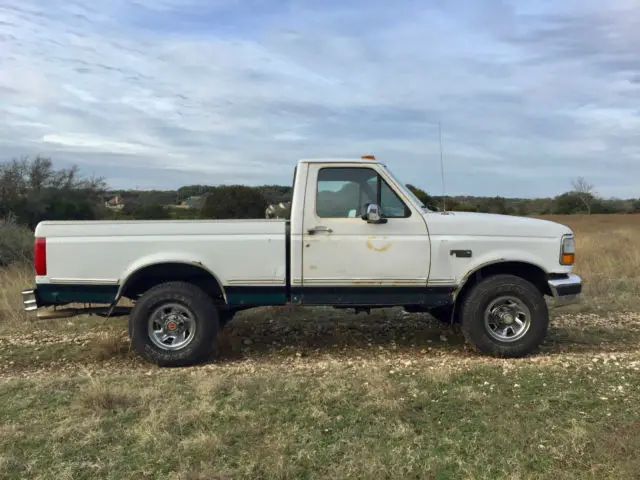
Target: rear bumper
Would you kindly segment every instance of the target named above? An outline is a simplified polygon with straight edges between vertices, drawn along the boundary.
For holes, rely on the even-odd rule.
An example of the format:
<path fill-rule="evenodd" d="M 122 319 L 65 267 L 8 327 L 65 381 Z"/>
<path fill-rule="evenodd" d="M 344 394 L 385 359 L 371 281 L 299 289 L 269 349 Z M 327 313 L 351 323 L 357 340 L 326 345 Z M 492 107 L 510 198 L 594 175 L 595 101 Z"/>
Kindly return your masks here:
<path fill-rule="evenodd" d="M 47 303 L 46 296 L 44 300 L 38 295 L 37 289 L 22 290 L 23 309 L 37 319 L 41 320 L 66 318 L 73 317 L 80 315 L 97 315 L 103 317 L 109 317 L 126 316 L 130 314 L 131 308 L 126 306 L 118 307 L 113 303 L 100 306 L 84 306 L 80 308 L 58 308 L 54 305 Z M 54 309 L 46 308 L 54 306 Z"/>
<path fill-rule="evenodd" d="M 547 282 L 555 302 L 556 306 L 563 306 L 580 302 L 581 295 L 582 293 L 582 279 L 577 275 L 571 274 L 564 278 L 552 279 Z"/>
<path fill-rule="evenodd" d="M 32 289 L 24 290 L 21 292 L 22 296 L 24 310 L 28 312 L 33 312 L 37 311 L 38 307 L 38 301 L 36 291 Z"/>

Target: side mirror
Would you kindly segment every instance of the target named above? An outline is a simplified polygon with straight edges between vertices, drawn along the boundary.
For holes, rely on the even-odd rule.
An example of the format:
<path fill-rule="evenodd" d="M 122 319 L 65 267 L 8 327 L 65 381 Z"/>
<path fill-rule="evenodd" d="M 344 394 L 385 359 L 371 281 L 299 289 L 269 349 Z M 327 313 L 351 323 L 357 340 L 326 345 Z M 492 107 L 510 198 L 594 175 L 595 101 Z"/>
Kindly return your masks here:
<path fill-rule="evenodd" d="M 386 223 L 387 219 L 383 217 L 379 205 L 374 203 L 370 203 L 365 206 L 365 212 L 361 218 L 368 223 L 379 224 Z"/>

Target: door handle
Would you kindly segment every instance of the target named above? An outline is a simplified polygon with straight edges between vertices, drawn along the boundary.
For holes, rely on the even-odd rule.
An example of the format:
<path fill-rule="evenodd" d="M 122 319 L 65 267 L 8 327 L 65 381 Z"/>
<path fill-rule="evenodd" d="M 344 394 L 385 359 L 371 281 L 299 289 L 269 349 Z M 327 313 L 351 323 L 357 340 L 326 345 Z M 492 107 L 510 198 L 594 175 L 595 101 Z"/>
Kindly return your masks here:
<path fill-rule="evenodd" d="M 316 233 L 322 232 L 327 233 L 332 233 L 333 231 L 332 229 L 325 226 L 317 226 L 312 228 L 308 229 L 308 233 L 312 235 Z"/>

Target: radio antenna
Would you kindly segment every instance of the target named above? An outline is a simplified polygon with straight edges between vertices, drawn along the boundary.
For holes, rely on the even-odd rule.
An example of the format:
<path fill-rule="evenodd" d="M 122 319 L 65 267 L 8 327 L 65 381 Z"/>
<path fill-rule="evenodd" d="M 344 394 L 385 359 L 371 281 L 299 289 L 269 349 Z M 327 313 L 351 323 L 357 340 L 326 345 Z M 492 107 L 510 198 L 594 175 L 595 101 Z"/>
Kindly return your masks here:
<path fill-rule="evenodd" d="M 445 187 L 444 168 L 443 155 L 442 142 L 441 123 L 439 120 L 438 125 L 439 136 L 440 152 L 441 174 L 442 188 L 443 194 L 442 198 L 443 204 L 443 212 L 446 212 L 446 194 Z"/>

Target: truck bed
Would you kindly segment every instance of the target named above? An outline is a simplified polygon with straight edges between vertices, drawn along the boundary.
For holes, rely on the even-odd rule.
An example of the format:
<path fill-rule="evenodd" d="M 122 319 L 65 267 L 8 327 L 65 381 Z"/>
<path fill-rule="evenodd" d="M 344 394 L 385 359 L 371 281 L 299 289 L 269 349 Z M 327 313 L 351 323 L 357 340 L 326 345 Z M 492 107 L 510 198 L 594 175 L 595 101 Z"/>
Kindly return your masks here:
<path fill-rule="evenodd" d="M 164 259 L 196 264 L 214 273 L 223 286 L 284 286 L 286 279 L 286 236 L 287 222 L 283 220 L 181 220 L 159 221 L 50 221 L 39 223 L 34 236 L 46 238 L 47 275 L 37 277 L 38 283 L 77 285 L 117 285 L 133 272 L 146 265 L 161 263 Z"/>

